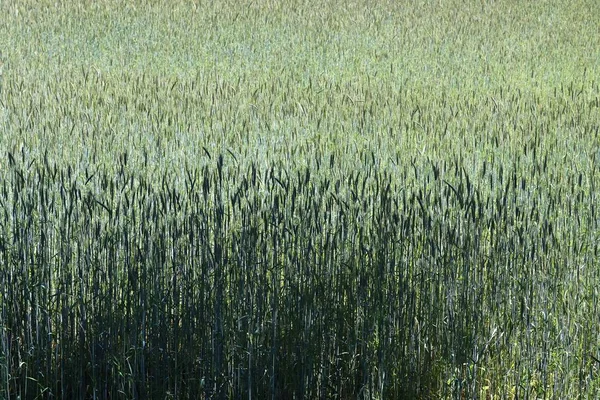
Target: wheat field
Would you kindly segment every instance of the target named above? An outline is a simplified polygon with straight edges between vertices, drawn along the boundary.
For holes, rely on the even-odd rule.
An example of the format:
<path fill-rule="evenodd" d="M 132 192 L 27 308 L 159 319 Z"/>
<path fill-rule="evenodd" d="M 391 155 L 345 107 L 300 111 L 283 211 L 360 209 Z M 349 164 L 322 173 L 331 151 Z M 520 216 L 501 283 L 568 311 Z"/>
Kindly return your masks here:
<path fill-rule="evenodd" d="M 599 223 L 600 137 L 600 3 L 592 0 L 519 2 L 513 1 L 284 1 L 101 0 L 48 1 L 19 0 L 0 3 L 0 263 L 0 399 L 571 399 L 600 397 Z"/>

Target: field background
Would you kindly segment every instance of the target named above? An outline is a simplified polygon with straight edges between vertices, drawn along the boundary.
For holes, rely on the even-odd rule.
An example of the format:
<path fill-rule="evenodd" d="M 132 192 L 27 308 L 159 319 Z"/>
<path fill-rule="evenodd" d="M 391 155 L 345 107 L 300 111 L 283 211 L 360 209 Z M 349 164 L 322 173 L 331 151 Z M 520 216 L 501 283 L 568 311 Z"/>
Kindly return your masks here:
<path fill-rule="evenodd" d="M 596 1 L 262 1 L 16 1 L 0 3 L 0 398 L 52 398 L 595 398 L 600 396 L 600 312 L 597 299 L 600 286 L 598 193 L 600 157 L 600 4 Z"/>

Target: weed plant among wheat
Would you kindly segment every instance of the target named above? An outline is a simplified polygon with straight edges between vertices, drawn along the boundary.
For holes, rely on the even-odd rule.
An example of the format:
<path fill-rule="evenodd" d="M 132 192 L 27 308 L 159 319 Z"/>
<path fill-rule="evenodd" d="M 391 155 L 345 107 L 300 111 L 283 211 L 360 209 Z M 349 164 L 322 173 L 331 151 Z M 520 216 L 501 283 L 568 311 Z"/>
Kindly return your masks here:
<path fill-rule="evenodd" d="M 591 0 L 514 2 L 295 1 L 48 1 L 19 0 L 0 3 L 0 260 L 0 397 L 14 399 L 261 399 L 402 399 L 407 398 L 484 399 L 595 398 L 600 396 L 599 266 L 600 102 L 600 3 Z"/>

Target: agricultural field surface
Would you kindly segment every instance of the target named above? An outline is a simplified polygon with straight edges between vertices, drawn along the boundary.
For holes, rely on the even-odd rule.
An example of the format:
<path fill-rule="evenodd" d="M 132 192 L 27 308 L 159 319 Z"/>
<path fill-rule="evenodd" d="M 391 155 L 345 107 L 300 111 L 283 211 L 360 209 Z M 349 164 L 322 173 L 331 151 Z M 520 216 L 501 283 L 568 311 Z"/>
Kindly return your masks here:
<path fill-rule="evenodd" d="M 600 2 L 596 0 L 415 0 L 196 0 L 0 0 L 0 399 L 600 399 Z"/>

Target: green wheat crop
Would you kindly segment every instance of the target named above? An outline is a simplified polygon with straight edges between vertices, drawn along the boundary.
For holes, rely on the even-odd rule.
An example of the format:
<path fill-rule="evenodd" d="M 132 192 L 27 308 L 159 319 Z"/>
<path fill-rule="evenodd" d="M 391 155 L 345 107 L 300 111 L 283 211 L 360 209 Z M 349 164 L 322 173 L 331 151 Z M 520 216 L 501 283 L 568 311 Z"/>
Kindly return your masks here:
<path fill-rule="evenodd" d="M 478 399 L 597 398 L 600 394 L 600 311 L 597 300 L 600 283 L 600 202 L 600 3 L 591 0 L 518 2 L 510 1 L 226 1 L 48 1 L 20 0 L 0 3 L 0 254 L 0 398 L 41 399 L 316 399 Z"/>

